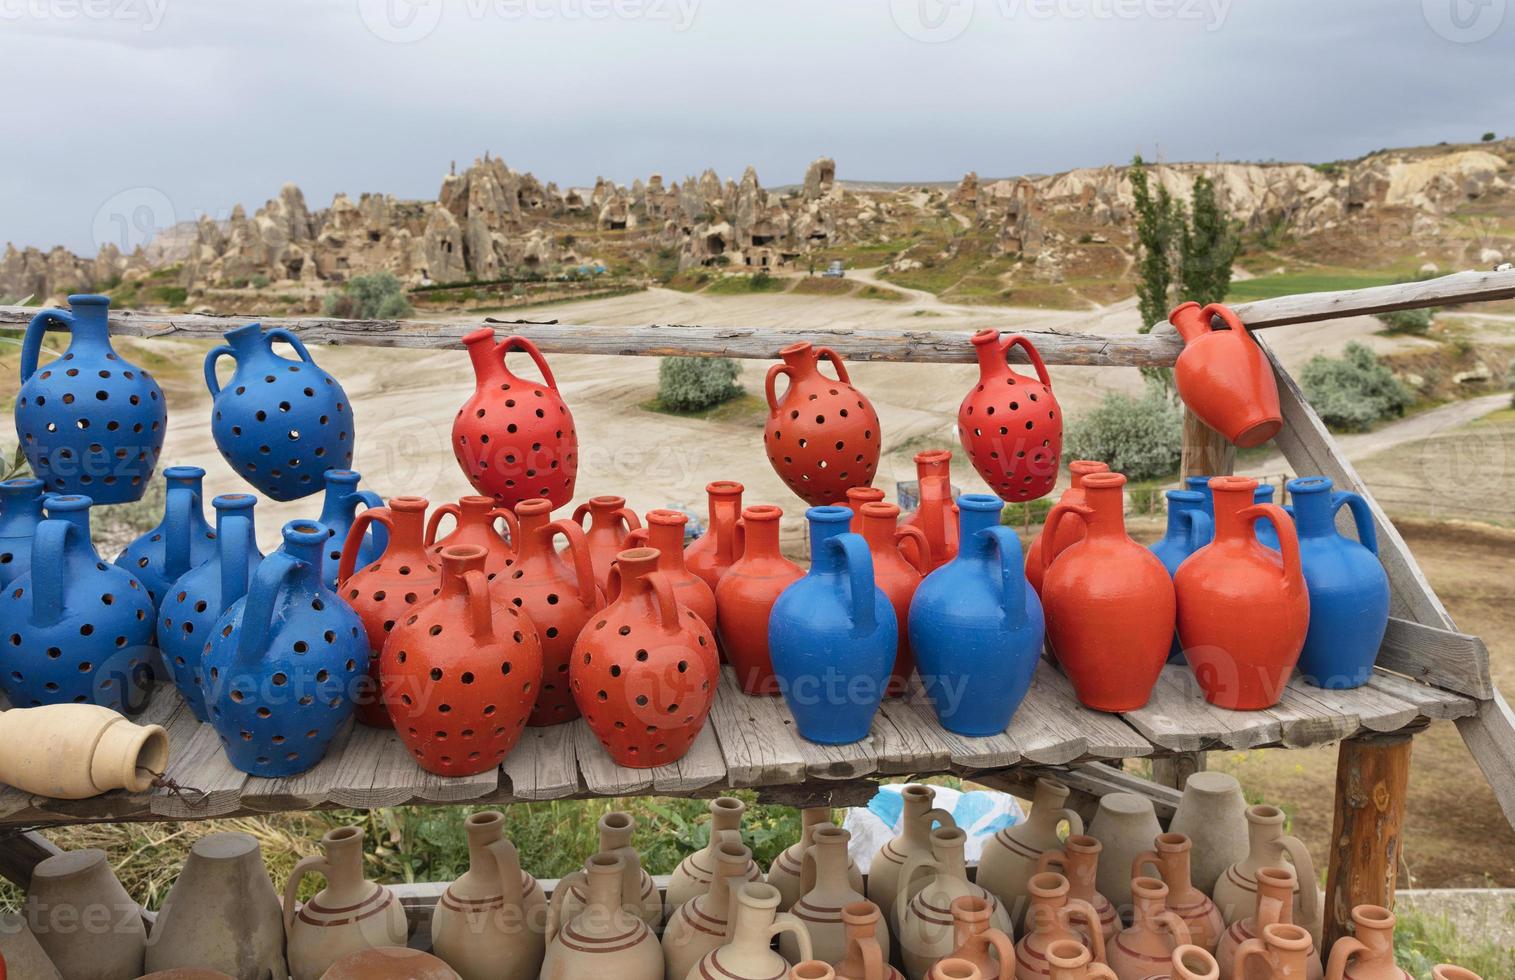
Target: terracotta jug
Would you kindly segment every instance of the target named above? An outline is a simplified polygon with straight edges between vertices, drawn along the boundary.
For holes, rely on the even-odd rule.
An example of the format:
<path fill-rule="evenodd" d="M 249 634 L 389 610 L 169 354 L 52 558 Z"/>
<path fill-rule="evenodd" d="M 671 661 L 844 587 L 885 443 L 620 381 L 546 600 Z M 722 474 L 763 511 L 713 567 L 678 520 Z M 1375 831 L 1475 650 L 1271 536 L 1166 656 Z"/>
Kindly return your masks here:
<path fill-rule="evenodd" d="M 963 896 L 954 900 L 951 906 L 955 946 L 951 954 L 951 959 L 967 960 L 985 977 L 1011 980 L 1017 973 L 1017 960 L 1014 940 L 1008 934 L 990 926 L 991 910 L 988 901 L 972 896 Z M 930 975 L 935 980 L 943 980 L 938 963 Z"/>
<path fill-rule="evenodd" d="M 1484 980 L 1479 976 L 1466 968 L 1449 964 L 1439 964 L 1432 967 L 1432 980 Z"/>
<path fill-rule="evenodd" d="M 1275 923 L 1292 924 L 1293 895 L 1297 888 L 1297 880 L 1291 868 L 1282 867 L 1260 868 L 1256 871 L 1257 901 L 1254 913 L 1231 924 L 1222 935 L 1216 950 L 1221 980 L 1232 980 L 1237 977 L 1234 968 L 1236 952 L 1242 944 L 1261 935 L 1264 928 Z M 1324 974 L 1321 961 L 1312 941 L 1305 960 L 1306 970 L 1302 980 L 1321 980 Z"/>
<path fill-rule="evenodd" d="M 783 363 L 769 367 L 765 383 L 769 414 L 764 433 L 765 448 L 771 464 L 789 488 L 813 507 L 843 502 L 847 488 L 871 485 L 878 464 L 881 442 L 879 419 L 870 401 L 852 385 L 842 358 L 829 348 L 814 348 L 809 342 L 797 342 L 779 350 Z M 819 360 L 830 360 L 838 376 L 835 381 L 819 372 Z M 781 399 L 776 395 L 776 379 L 783 374 L 790 384 Z"/>
<path fill-rule="evenodd" d="M 1312 859 L 1306 846 L 1298 838 L 1284 833 L 1285 814 L 1279 809 L 1266 803 L 1249 807 L 1245 814 L 1249 827 L 1249 844 L 1247 856 L 1227 869 L 1215 886 L 1212 897 L 1228 925 L 1244 917 L 1256 907 L 1257 875 L 1260 868 L 1283 866 L 1287 859 L 1295 870 L 1297 887 L 1288 921 L 1303 927 L 1318 941 L 1322 926 L 1323 900 Z"/>
<path fill-rule="evenodd" d="M 1017 922 L 1023 917 L 1027 903 L 1027 882 L 1038 869 L 1038 861 L 1043 853 L 1061 847 L 1063 842 L 1058 833 L 1059 828 L 1065 821 L 1070 835 L 1083 834 L 1083 821 L 1077 813 L 1065 806 L 1071 791 L 1065 784 L 1051 777 L 1038 777 L 1033 791 L 1031 811 L 1025 820 L 1000 830 L 983 845 L 976 881 L 996 896 Z"/>
<path fill-rule="evenodd" d="M 742 513 L 744 547 L 740 556 L 721 578 L 716 590 L 717 616 L 722 648 L 741 688 L 746 694 L 776 696 L 781 692 L 774 676 L 768 641 L 769 616 L 776 599 L 791 584 L 805 575 L 804 570 L 781 554 L 779 543 L 781 509 L 770 504 L 746 507 Z"/>
<path fill-rule="evenodd" d="M 358 951 L 342 957 L 322 975 L 321 980 L 458 980 L 459 974 L 444 962 L 431 954 L 403 947 L 378 947 Z"/>
<path fill-rule="evenodd" d="M 685 976 L 708 953 L 725 943 L 735 910 L 734 892 L 751 879 L 746 876 L 753 863 L 750 850 L 738 841 L 727 839 L 717 847 L 714 876 L 706 891 L 694 896 L 670 913 L 661 941 L 664 958 L 664 975 L 670 977 Z"/>
<path fill-rule="evenodd" d="M 167 768 L 170 749 L 167 731 L 159 725 L 136 725 L 113 709 L 91 704 L 60 704 L 29 708 L 15 708 L 0 712 L 0 781 L 20 791 L 60 799 L 87 799 L 118 788 L 143 794 Z"/>
<path fill-rule="evenodd" d="M 926 555 L 930 547 L 923 532 L 915 526 L 898 526 L 899 510 L 898 505 L 882 502 L 869 502 L 862 505 L 850 529 L 860 533 L 867 543 L 873 561 L 875 584 L 888 598 L 896 613 L 898 632 L 897 652 L 886 690 L 886 698 L 904 695 L 915 668 L 908 631 L 910 604 L 926 570 Z M 913 543 L 909 551 L 913 558 L 906 556 L 905 542 Z"/>
<path fill-rule="evenodd" d="M 846 955 L 834 964 L 836 980 L 903 980 L 903 975 L 888 962 L 887 953 L 879 940 L 879 934 L 884 929 L 882 912 L 873 902 L 864 900 L 844 906 L 841 911 L 847 951 Z"/>
<path fill-rule="evenodd" d="M 959 439 L 978 473 L 1000 498 L 1010 502 L 1037 499 L 1051 492 L 1059 470 L 1062 439 L 1062 413 L 1052 390 L 1050 376 L 1037 350 L 1025 337 L 1017 335 L 1002 339 L 999 331 L 991 328 L 978 331 L 972 338 L 979 364 L 979 383 L 966 395 L 958 410 L 957 426 Z M 1037 377 L 1019 374 L 1009 367 L 1007 355 L 1014 346 L 1023 349 Z"/>
<path fill-rule="evenodd" d="M 0 961 L 7 965 L 9 977 L 19 980 L 23 977 L 39 980 L 63 980 L 35 937 L 29 929 L 23 916 L 16 913 L 0 913 Z"/>
<path fill-rule="evenodd" d="M 265 869 L 257 839 L 245 833 L 214 833 L 196 840 L 153 925 L 146 951 L 145 967 L 149 972 L 194 967 L 216 970 L 241 980 L 260 980 L 288 975 L 284 955 L 285 936 L 279 897 Z"/>
<path fill-rule="evenodd" d="M 140 980 L 236 980 L 221 971 L 195 968 L 177 968 L 144 975 Z M 5 974 L 0 971 L 0 980 L 5 980 Z"/>
<path fill-rule="evenodd" d="M 929 975 L 932 980 L 991 980 L 996 974 L 984 972 L 976 963 L 965 959 L 954 957 L 941 959 L 932 969 Z"/>
<path fill-rule="evenodd" d="M 1202 307 L 1189 301 L 1172 310 L 1168 319 L 1186 343 L 1174 366 L 1174 381 L 1180 398 L 1197 417 L 1240 448 L 1252 448 L 1272 439 L 1282 426 L 1279 396 L 1274 374 L 1266 356 L 1234 312 L 1220 303 Z M 1213 330 L 1213 319 L 1220 318 L 1228 329 Z"/>
<path fill-rule="evenodd" d="M 1191 936 L 1181 917 L 1166 907 L 1168 889 L 1159 879 L 1136 876 L 1131 883 L 1134 906 L 1132 925 L 1119 933 L 1108 949 L 1108 962 L 1120 980 L 1141 980 L 1170 963 L 1174 948 L 1191 943 Z"/>
<path fill-rule="evenodd" d="M 594 613 L 605 606 L 603 593 L 595 583 L 584 534 L 579 525 L 571 521 L 550 521 L 551 504 L 541 500 L 528 500 L 515 507 L 519 526 L 516 559 L 511 567 L 491 580 L 491 594 L 496 604 L 512 606 L 520 610 L 538 630 L 543 662 L 541 687 L 527 724 L 536 727 L 551 726 L 580 717 L 569 683 L 569 668 L 575 641 Z M 561 533 L 568 545 L 560 554 L 553 542 Z"/>
<path fill-rule="evenodd" d="M 1091 952 L 1080 942 L 1073 940 L 1061 940 L 1050 945 L 1047 951 L 1050 980 L 1119 980 L 1107 964 L 1094 962 Z"/>
<path fill-rule="evenodd" d="M 25 900 L 26 924 L 56 968 L 68 980 L 135 980 L 143 971 L 146 936 L 141 907 L 127 894 L 112 870 L 104 850 L 82 849 L 47 857 L 35 866 Z M 89 926 L 103 921 L 110 925 L 104 929 Z"/>
<path fill-rule="evenodd" d="M 1191 876 L 1195 886 L 1208 894 L 1214 893 L 1216 883 L 1227 867 L 1246 857 L 1248 849 L 1248 826 L 1245 814 L 1247 806 L 1240 784 L 1233 775 L 1215 771 L 1194 772 L 1186 779 L 1183 793 L 1169 829 L 1187 835 L 1194 844 L 1191 860 Z M 1228 968 L 1223 960 L 1221 964 L 1223 972 Z"/>
<path fill-rule="evenodd" d="M 792 966 L 786 975 L 789 980 L 835 980 L 836 974 L 831 965 L 818 960 L 806 960 Z"/>
<path fill-rule="evenodd" d="M 1071 834 L 1060 849 L 1044 851 L 1035 867 L 1038 873 L 1056 870 L 1068 880 L 1070 886 L 1069 897 L 1089 904 L 1097 914 L 1100 931 L 1106 943 L 1113 939 L 1122 924 L 1113 904 L 1097 890 L 1098 869 L 1103 845 L 1097 838 L 1083 834 Z M 1081 923 L 1074 926 L 1081 933 L 1085 928 Z"/>
<path fill-rule="evenodd" d="M 448 886 L 436 904 L 431 923 L 432 950 L 465 980 L 535 980 L 545 953 L 546 900 L 538 883 L 521 869 L 517 849 L 502 835 L 504 816 L 500 811 L 482 811 L 469 815 L 464 822 L 470 857 L 470 869 Z"/>
<path fill-rule="evenodd" d="M 704 533 L 689 544 L 685 551 L 685 564 L 688 570 L 701 577 L 714 593 L 721 576 L 741 556 L 742 548 L 738 525 L 742 512 L 743 484 L 733 481 L 715 481 L 707 484 L 708 522 Z"/>
<path fill-rule="evenodd" d="M 1101 842 L 1102 848 L 1096 881 L 1097 889 L 1119 910 L 1132 904 L 1130 865 L 1135 856 L 1149 849 L 1156 836 L 1162 832 L 1152 802 L 1146 797 L 1131 793 L 1110 793 L 1101 797 L 1096 812 L 1089 825 L 1088 834 Z"/>
<path fill-rule="evenodd" d="M 1098 711 L 1131 711 L 1146 704 L 1167 659 L 1173 631 L 1175 612 L 1175 586 L 1159 559 L 1126 535 L 1123 511 L 1124 475 L 1098 472 L 1084 477 L 1085 504 L 1057 505 L 1050 512 L 1043 533 L 1055 541 L 1061 524 L 1074 515 L 1083 519 L 1087 535 L 1056 558 L 1044 550 L 1042 595 L 1049 643 L 1083 704 Z"/>
<path fill-rule="evenodd" d="M 730 843 L 741 844 L 740 825 L 747 805 L 735 797 L 719 797 L 710 801 L 709 839 L 705 848 L 685 857 L 674 870 L 666 888 L 665 905 L 669 916 L 685 903 L 710 889 L 719 873 L 718 869 L 722 845 Z M 750 860 L 749 853 L 749 861 L 743 872 L 745 881 L 762 881 L 762 875 L 756 863 Z"/>
<path fill-rule="evenodd" d="M 1236 710 L 1258 710 L 1276 705 L 1300 656 L 1309 623 L 1310 607 L 1295 526 L 1281 507 L 1251 502 L 1258 481 L 1240 477 L 1215 477 L 1211 482 L 1215 511 L 1215 540 L 1185 561 L 1173 578 L 1178 601 L 1177 628 L 1186 658 L 1207 701 L 1220 707 Z M 1273 551 L 1257 541 L 1252 525 L 1266 518 L 1278 531 L 1282 552 Z"/>
<path fill-rule="evenodd" d="M 536 628 L 519 608 L 493 604 L 485 571 L 486 551 L 479 546 L 457 546 L 443 550 L 438 557 L 442 565 L 440 593 L 417 603 L 389 635 L 383 649 L 381 672 L 388 686 L 386 698 L 399 738 L 424 770 L 445 776 L 469 776 L 497 767 L 520 739 L 542 679 L 542 652 Z"/>
<path fill-rule="evenodd" d="M 1058 504 L 1084 505 L 1083 478 L 1091 474 L 1109 472 L 1108 463 L 1090 460 L 1075 460 L 1069 463 L 1070 485 L 1059 498 Z M 1044 567 L 1042 553 L 1047 543 L 1045 522 L 1029 547 L 1026 556 L 1026 577 L 1033 587 L 1040 595 Z M 1084 537 L 1085 529 L 1082 521 L 1074 520 L 1062 522 L 1056 541 L 1052 541 L 1051 560 L 1053 560 L 1070 546 Z"/>
<path fill-rule="evenodd" d="M 1039 980 L 1049 975 L 1050 969 L 1047 953 L 1049 947 L 1061 940 L 1076 940 L 1089 946 L 1095 960 L 1102 963 L 1106 961 L 1107 948 L 1098 911 L 1086 901 L 1072 898 L 1069 880 L 1056 872 L 1041 872 L 1032 876 L 1027 886 L 1030 899 L 1025 921 L 1025 931 L 1016 946 L 1017 958 L 1016 974 L 1019 980 Z"/>
<path fill-rule="evenodd" d="M 1184 834 L 1169 832 L 1155 836 L 1153 849 L 1137 856 L 1130 865 L 1132 878 L 1140 877 L 1149 866 L 1157 871 L 1158 876 L 1167 887 L 1166 907 L 1180 916 L 1189 930 L 1191 943 L 1213 953 L 1225 927 L 1224 921 L 1213 901 L 1192 883 L 1190 872 L 1192 843 Z"/>
<path fill-rule="evenodd" d="M 574 510 L 572 520 L 584 528 L 592 566 L 597 584 L 609 596 L 610 569 L 619 552 L 631 546 L 626 539 L 630 532 L 641 527 L 641 523 L 635 512 L 626 507 L 625 497 L 610 495 L 595 496 Z"/>
<path fill-rule="evenodd" d="M 663 980 L 663 955 L 657 939 L 642 919 L 622 907 L 622 882 L 624 863 L 618 855 L 601 853 L 589 858 L 583 877 L 586 901 L 582 910 L 570 918 L 563 916 L 561 891 L 555 891 L 549 913 L 547 949 L 540 976 L 542 980 L 577 980 L 590 977 L 611 977 L 628 980 Z"/>
<path fill-rule="evenodd" d="M 32 542 L 37 524 L 43 519 L 44 483 L 36 478 L 17 478 L 0 481 L 0 588 L 30 568 Z"/>
<path fill-rule="evenodd" d="M 407 936 L 407 919 L 399 899 L 386 887 L 363 878 L 363 831 L 351 825 L 327 831 L 321 842 L 323 854 L 305 857 L 294 866 L 283 890 L 283 909 L 289 967 L 293 980 L 319 980 L 331 965 L 348 953 L 379 946 L 404 946 Z M 326 886 L 307 902 L 297 906 L 296 899 L 303 877 L 314 872 L 326 878 Z"/>
<path fill-rule="evenodd" d="M 911 784 L 901 789 L 902 805 L 901 833 L 881 847 L 872 859 L 867 884 L 867 897 L 889 917 L 893 914 L 901 882 L 900 874 L 912 857 L 931 857 L 931 833 L 935 826 L 956 827 L 954 819 L 946 810 L 933 807 L 935 791 L 931 786 Z M 889 921 L 890 928 L 897 930 L 898 921 Z"/>
<path fill-rule="evenodd" d="M 432 554 L 439 554 L 447 547 L 472 546 L 485 548 L 486 556 L 484 570 L 492 578 L 505 568 L 515 556 L 513 545 L 519 534 L 516 516 L 513 511 L 497 506 L 492 497 L 468 495 L 460 498 L 457 503 L 445 502 L 435 508 L 428 519 L 425 534 L 425 544 Z M 441 520 L 450 514 L 454 519 L 454 528 L 445 537 L 437 538 Z M 499 533 L 495 522 L 503 520 L 508 531 L 508 540 Z"/>
<path fill-rule="evenodd" d="M 1396 964 L 1394 956 L 1394 935 L 1395 917 L 1387 908 L 1373 905 L 1360 905 L 1352 908 L 1351 915 L 1354 926 L 1354 935 L 1341 937 L 1332 947 L 1326 967 L 1326 980 L 1414 980 L 1409 973 Z"/>
<path fill-rule="evenodd" d="M 846 493 L 845 504 L 853 513 L 853 518 L 848 530 L 858 533 L 862 533 L 862 520 L 861 509 L 864 504 L 884 502 L 886 497 L 882 489 L 870 486 L 849 488 Z"/>
<path fill-rule="evenodd" d="M 386 690 L 381 672 L 382 650 L 391 629 L 420 601 L 438 594 L 441 568 L 425 547 L 424 534 L 428 503 L 425 498 L 414 496 L 392 497 L 386 507 L 368 508 L 357 515 L 343 545 L 336 592 L 349 604 L 362 621 L 370 651 L 369 681 L 355 693 L 357 719 L 367 725 L 384 728 L 392 725 L 386 703 L 392 693 Z M 361 569 L 356 569 L 356 559 L 370 525 L 376 521 L 388 531 L 388 544 L 379 559 Z"/>
<path fill-rule="evenodd" d="M 920 980 L 933 963 L 952 952 L 954 941 L 950 908 L 953 900 L 965 896 L 979 897 L 990 904 L 990 924 L 1007 935 L 1013 935 L 1013 929 L 1008 913 L 987 890 L 968 881 L 964 853 L 966 834 L 956 827 L 940 827 L 931 832 L 932 856 L 917 855 L 908 860 L 900 875 L 901 884 L 895 902 L 895 916 L 899 925 L 895 938 L 901 950 L 904 972 L 913 980 Z"/>
<path fill-rule="evenodd" d="M 500 506 L 511 509 L 527 499 L 544 499 L 554 508 L 572 500 L 578 464 L 578 443 L 573 418 L 560 394 L 554 376 L 538 349 L 525 337 L 511 336 L 496 344 L 493 330 L 486 326 L 463 337 L 475 373 L 476 389 L 456 415 L 452 431 L 453 450 L 461 467 L 479 493 L 493 497 Z M 506 355 L 515 350 L 529 354 L 546 383 L 539 383 L 514 375 L 506 365 Z"/>
<path fill-rule="evenodd" d="M 1263 928 L 1261 937 L 1251 939 L 1238 948 L 1231 968 L 1232 976 L 1254 980 L 1294 980 L 1307 975 L 1309 957 L 1312 952 L 1312 940 L 1307 930 L 1292 924 L 1277 923 Z"/>
<path fill-rule="evenodd" d="M 830 962 L 841 960 L 847 953 L 847 929 L 840 913 L 844 907 L 865 900 L 865 896 L 853 887 L 848 876 L 848 847 L 851 837 L 850 832 L 834 826 L 820 826 L 812 834 L 813 845 L 804 854 L 800 898 L 791 909 L 792 914 L 806 925 L 817 958 Z M 780 949 L 791 962 L 806 957 L 800 957 L 796 939 L 792 934 L 781 939 Z M 887 927 L 881 922 L 876 931 L 878 943 L 887 960 L 890 948 L 890 935 Z"/>
<path fill-rule="evenodd" d="M 685 980 L 772 980 L 786 975 L 791 964 L 770 946 L 775 936 L 786 939 L 793 935 L 793 946 L 798 949 L 797 961 L 810 961 L 815 959 L 806 925 L 793 915 L 776 911 L 780 897 L 775 887 L 760 883 L 748 883 L 737 890 L 737 907 L 727 942 L 704 956 L 688 973 Z"/>
<path fill-rule="evenodd" d="M 1169 963 L 1165 968 L 1151 974 L 1142 980 L 1218 980 L 1221 974 L 1218 963 L 1214 955 L 1197 945 L 1182 945 L 1174 949 Z"/>
<path fill-rule="evenodd" d="M 917 528 L 924 534 L 930 547 L 930 551 L 923 574 L 927 574 L 954 558 L 958 553 L 959 530 L 950 470 L 951 450 L 924 450 L 915 455 L 918 499 L 916 508 L 904 517 L 903 526 Z"/>
<path fill-rule="evenodd" d="M 803 864 L 803 855 L 813 842 L 813 832 L 819 826 L 833 826 L 830 807 L 816 807 L 801 809 L 802 829 L 800 839 L 780 853 L 771 864 L 764 880 L 780 890 L 782 898 L 779 911 L 787 911 L 799 899 Z M 864 879 L 856 863 L 849 854 L 848 863 L 848 879 L 854 891 L 864 892 Z M 875 871 L 879 868 L 875 861 Z"/>
<path fill-rule="evenodd" d="M 684 532 L 689 518 L 683 512 L 667 509 L 654 509 L 646 514 L 646 527 L 631 531 L 626 537 L 626 547 L 652 547 L 659 551 L 659 570 L 668 580 L 678 602 L 695 613 L 713 633 L 717 628 L 714 588 L 688 568 L 683 548 Z"/>

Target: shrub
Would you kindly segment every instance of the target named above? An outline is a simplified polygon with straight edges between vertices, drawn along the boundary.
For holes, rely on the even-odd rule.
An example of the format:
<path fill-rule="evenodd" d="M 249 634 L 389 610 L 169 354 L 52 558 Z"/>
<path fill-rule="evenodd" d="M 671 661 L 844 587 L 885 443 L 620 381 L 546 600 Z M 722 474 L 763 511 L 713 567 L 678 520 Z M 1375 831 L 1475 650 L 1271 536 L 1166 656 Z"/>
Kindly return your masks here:
<path fill-rule="evenodd" d="M 1103 461 L 1132 481 L 1164 479 L 1177 473 L 1182 454 L 1183 421 L 1181 411 L 1167 395 L 1155 387 L 1150 387 L 1145 395 L 1139 398 L 1117 393 L 1108 394 L 1095 409 L 1072 424 L 1065 433 L 1065 457 Z"/>
<path fill-rule="evenodd" d="M 1403 334 L 1424 335 L 1428 333 L 1433 321 L 1434 311 L 1430 309 L 1411 309 L 1381 313 L 1376 316 L 1390 333 Z"/>
<path fill-rule="evenodd" d="M 1496 134 L 1491 131 L 1489 132 L 1485 132 L 1482 136 L 1482 142 L 1493 142 L 1496 138 Z"/>
<path fill-rule="evenodd" d="M 1317 355 L 1306 364 L 1300 375 L 1300 382 L 1307 399 L 1328 426 L 1345 431 L 1364 431 L 1377 421 L 1392 416 L 1400 416 L 1413 400 L 1411 393 L 1366 345 L 1349 343 L 1340 359 Z"/>
<path fill-rule="evenodd" d="M 772 281 L 772 277 L 767 270 L 759 270 L 751 276 L 751 286 L 754 291 L 761 291 L 767 289 L 770 285 Z"/>
<path fill-rule="evenodd" d="M 414 312 L 400 281 L 390 273 L 379 273 L 374 275 L 357 276 L 348 281 L 339 293 L 328 294 L 323 302 L 323 314 L 327 316 L 362 320 L 406 318 Z"/>
<path fill-rule="evenodd" d="M 736 360 L 727 358 L 683 357 L 667 357 L 662 360 L 659 367 L 659 387 L 658 398 L 663 407 L 677 411 L 699 411 L 725 402 L 741 394 L 743 389 L 735 382 L 741 372 Z"/>
<path fill-rule="evenodd" d="M 270 284 L 270 280 L 268 276 L 261 273 L 253 275 L 250 280 L 250 284 L 252 288 L 261 290 L 267 288 Z"/>

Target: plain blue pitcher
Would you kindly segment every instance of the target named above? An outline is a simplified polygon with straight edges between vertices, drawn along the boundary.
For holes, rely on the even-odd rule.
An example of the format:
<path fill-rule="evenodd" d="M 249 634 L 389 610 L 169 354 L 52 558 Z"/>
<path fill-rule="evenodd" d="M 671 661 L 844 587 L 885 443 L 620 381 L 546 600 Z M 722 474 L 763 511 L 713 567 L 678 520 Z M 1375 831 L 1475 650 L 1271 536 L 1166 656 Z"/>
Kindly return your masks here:
<path fill-rule="evenodd" d="M 344 469 L 331 469 L 324 474 L 326 492 L 318 522 L 327 527 L 330 537 L 325 551 L 322 577 L 328 588 L 335 588 L 344 544 L 353 524 L 359 507 L 373 508 L 385 506 L 382 498 L 374 491 L 358 488 L 362 476 L 356 471 Z M 387 546 L 388 538 L 387 531 L 381 523 L 375 521 L 366 533 L 358 552 L 355 567 L 361 569 L 378 560 Z"/>
<path fill-rule="evenodd" d="M 1205 494 L 1194 490 L 1166 490 L 1167 510 L 1167 523 L 1164 536 L 1148 547 L 1162 562 L 1171 577 L 1186 558 L 1214 539 L 1213 517 L 1209 509 L 1214 507 L 1207 486 Z M 1171 663 L 1185 663 L 1180 643 L 1175 630 L 1175 636 L 1168 660 Z M 1276 535 L 1269 524 L 1268 533 L 1276 539 Z"/>
<path fill-rule="evenodd" d="M 37 524 L 41 521 L 45 494 L 43 481 L 33 478 L 18 478 L 0 482 L 0 587 L 5 585 L 29 569 L 32 543 Z"/>
<path fill-rule="evenodd" d="M 127 546 L 115 560 L 115 564 L 130 571 L 146 588 L 155 606 L 155 617 L 171 584 L 191 569 L 207 561 L 216 553 L 215 532 L 204 518 L 202 501 L 204 470 L 193 466 L 172 466 L 163 471 L 166 486 L 164 515 L 160 523 Z"/>

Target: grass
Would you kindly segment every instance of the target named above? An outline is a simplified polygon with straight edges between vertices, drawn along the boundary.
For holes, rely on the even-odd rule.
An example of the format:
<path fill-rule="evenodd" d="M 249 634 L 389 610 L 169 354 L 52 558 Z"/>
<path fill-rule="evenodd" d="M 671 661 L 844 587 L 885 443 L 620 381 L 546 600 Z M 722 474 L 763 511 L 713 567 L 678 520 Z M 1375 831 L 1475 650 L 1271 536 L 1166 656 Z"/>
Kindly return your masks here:
<path fill-rule="evenodd" d="M 1227 295 L 1227 302 L 1246 302 L 1301 293 L 1336 291 L 1391 284 L 1400 277 L 1394 273 L 1351 270 L 1327 270 L 1323 269 L 1262 276 L 1233 282 Z"/>
<path fill-rule="evenodd" d="M 743 391 L 743 393 L 718 405 L 695 411 L 675 409 L 665 405 L 656 397 L 641 403 L 639 407 L 647 411 L 684 418 L 708 421 L 763 425 L 768 411 L 766 401 L 761 397 Z"/>
<path fill-rule="evenodd" d="M 854 287 L 854 282 L 844 278 L 827 278 L 819 276 L 809 276 L 799 280 L 790 291 L 794 295 L 822 295 L 837 296 L 850 294 Z"/>
<path fill-rule="evenodd" d="M 707 287 L 705 293 L 713 295 L 741 295 L 784 292 L 789 283 L 760 272 L 752 275 L 729 275 L 716 280 Z"/>
<path fill-rule="evenodd" d="M 1515 950 L 1491 941 L 1460 935 L 1447 917 L 1404 911 L 1396 915 L 1395 942 L 1395 958 L 1398 964 L 1418 978 L 1429 978 L 1432 967 L 1437 964 L 1452 963 L 1463 967 L 1484 978 L 1515 977 Z"/>
<path fill-rule="evenodd" d="M 870 284 L 866 284 L 855 294 L 860 298 L 888 302 L 900 302 L 907 298 L 905 294 L 898 291 Z"/>

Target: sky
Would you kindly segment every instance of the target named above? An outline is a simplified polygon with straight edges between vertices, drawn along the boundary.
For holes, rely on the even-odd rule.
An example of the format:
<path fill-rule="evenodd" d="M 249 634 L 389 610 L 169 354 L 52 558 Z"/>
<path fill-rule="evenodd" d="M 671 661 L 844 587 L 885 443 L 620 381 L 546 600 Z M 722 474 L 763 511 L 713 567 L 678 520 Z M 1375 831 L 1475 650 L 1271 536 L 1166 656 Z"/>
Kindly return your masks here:
<path fill-rule="evenodd" d="M 673 180 L 712 167 L 725 179 L 753 164 L 765 186 L 798 182 L 812 158 L 833 156 L 842 180 L 932 181 L 1051 172 L 1131 159 L 1328 161 L 1387 147 L 1477 140 L 1484 132 L 1515 133 L 1515 9 L 1515 0 L 0 0 L 0 61 L 8 70 L 2 118 L 10 135 L 0 166 L 0 240 L 91 255 L 107 241 L 129 248 L 176 221 L 225 215 L 240 201 L 250 213 L 292 180 L 316 209 L 340 192 L 434 198 L 451 161 L 462 167 L 487 151 L 560 186 L 592 184 L 599 175 L 627 184 L 656 171 Z"/>

